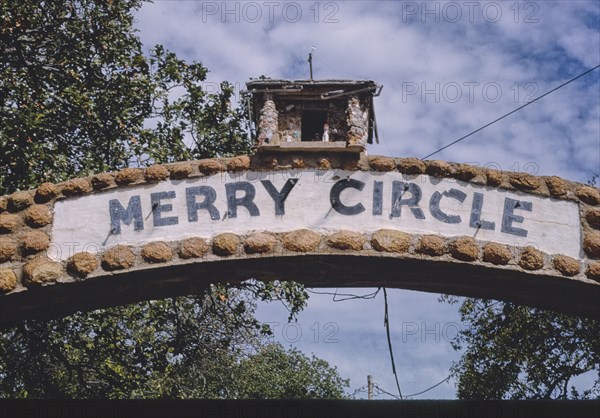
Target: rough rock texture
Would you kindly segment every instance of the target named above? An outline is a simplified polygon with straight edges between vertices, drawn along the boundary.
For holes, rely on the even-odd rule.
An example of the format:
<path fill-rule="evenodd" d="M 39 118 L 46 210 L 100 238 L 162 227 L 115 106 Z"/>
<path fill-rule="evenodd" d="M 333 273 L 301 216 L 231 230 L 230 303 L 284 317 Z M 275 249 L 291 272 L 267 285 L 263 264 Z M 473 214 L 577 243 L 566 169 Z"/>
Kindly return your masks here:
<path fill-rule="evenodd" d="M 246 170 L 250 169 L 251 161 L 249 156 L 245 155 L 241 156 L 238 156 L 231 159 L 227 164 L 227 170 L 230 171 L 239 171 Z"/>
<path fill-rule="evenodd" d="M 118 245 L 111 248 L 105 252 L 102 256 L 102 265 L 104 269 L 109 271 L 126 269 L 132 267 L 135 261 L 135 256 L 131 247 L 123 245 Z"/>
<path fill-rule="evenodd" d="M 210 247 L 204 239 L 195 237 L 193 238 L 186 239 L 181 242 L 180 247 L 179 254 L 181 258 L 185 259 L 202 257 L 205 253 L 209 251 Z"/>
<path fill-rule="evenodd" d="M 531 246 L 526 246 L 522 251 L 521 256 L 519 261 L 519 265 L 523 268 L 527 270 L 537 270 L 543 267 L 544 260 L 543 253 Z"/>
<path fill-rule="evenodd" d="M 398 170 L 410 175 L 426 173 L 436 176 L 450 177 L 479 184 L 483 180 L 490 186 L 521 190 L 530 194 L 546 194 L 561 199 L 580 199 L 583 221 L 583 252 L 594 261 L 584 261 L 562 255 L 548 256 L 531 247 L 521 249 L 520 257 L 515 256 L 518 249 L 491 242 L 479 249 L 480 243 L 468 237 L 453 241 L 437 236 L 423 236 L 417 244 L 414 252 L 436 256 L 448 254 L 459 260 L 476 261 L 481 251 L 483 261 L 516 269 L 520 267 L 527 270 L 545 269 L 548 274 L 569 276 L 586 275 L 600 282 L 600 189 L 570 182 L 557 177 L 537 177 L 524 173 L 511 173 L 440 161 L 423 162 L 415 158 L 396 158 L 365 156 L 360 158 L 326 153 L 327 158 L 303 153 L 279 155 L 279 160 L 267 154 L 254 157 L 244 156 L 153 166 L 146 169 L 128 169 L 115 173 L 102 173 L 86 178 L 79 178 L 59 184 L 43 183 L 36 189 L 0 197 L 0 263 L 5 263 L 0 271 L 0 291 L 5 292 L 19 285 L 22 267 L 17 263 L 29 261 L 30 269 L 40 264 L 38 282 L 53 281 L 52 275 L 63 274 L 65 263 L 71 275 L 84 277 L 97 269 L 100 259 L 107 270 L 127 269 L 134 266 L 140 255 L 130 247 L 119 246 L 109 250 L 102 256 L 79 252 L 63 264 L 44 259 L 40 253 L 48 248 L 51 221 L 53 199 L 65 196 L 76 196 L 117 186 L 115 176 L 119 177 L 119 184 L 138 183 L 142 181 L 156 182 L 172 178 L 184 178 L 199 173 L 212 174 L 226 170 L 232 172 L 254 168 L 261 170 L 268 169 L 270 163 L 281 169 L 316 167 L 323 169 L 339 168 L 382 171 Z M 248 254 L 278 251 L 280 239 L 286 250 L 298 252 L 313 252 L 328 245 L 332 248 L 359 251 L 368 247 L 381 252 L 404 253 L 412 250 L 411 242 L 416 240 L 415 236 L 392 230 L 380 230 L 372 234 L 370 245 L 365 246 L 365 236 L 351 231 L 342 231 L 326 237 L 306 229 L 284 234 L 261 233 L 248 235 L 241 246 L 240 237 L 233 234 L 221 234 L 212 244 L 201 238 L 193 238 L 182 241 L 178 250 L 181 259 L 202 257 L 213 248 L 214 253 L 222 256 L 241 254 L 242 249 Z M 144 247 L 140 257 L 149 262 L 167 262 L 173 258 L 173 252 L 166 243 L 153 243 Z M 361 127 L 357 125 L 354 133 L 362 135 Z"/>
<path fill-rule="evenodd" d="M 398 166 L 399 171 L 406 174 L 421 174 L 425 173 L 427 165 L 422 161 L 416 158 L 404 158 L 399 161 Z"/>
<path fill-rule="evenodd" d="M 143 172 L 141 169 L 133 168 L 126 168 L 121 170 L 116 174 L 115 179 L 116 183 L 120 185 L 130 184 L 138 181 L 143 178 Z"/>
<path fill-rule="evenodd" d="M 465 181 L 469 181 L 475 177 L 478 173 L 476 167 L 471 166 L 466 164 L 459 164 L 455 174 L 455 177 L 460 180 Z"/>
<path fill-rule="evenodd" d="M 101 190 L 110 187 L 115 186 L 115 179 L 113 175 L 109 173 L 101 173 L 92 177 L 91 181 L 93 188 L 97 190 Z"/>
<path fill-rule="evenodd" d="M 170 167 L 170 177 L 175 180 L 188 178 L 193 172 L 193 168 L 191 164 L 187 163 L 179 163 L 181 164 L 176 164 Z"/>
<path fill-rule="evenodd" d="M 517 188 L 523 190 L 532 190 L 538 188 L 541 184 L 540 180 L 536 177 L 526 173 L 511 173 L 509 179 L 510 183 Z"/>
<path fill-rule="evenodd" d="M 258 140 L 260 145 L 267 143 L 273 143 L 277 142 L 274 138 L 278 133 L 278 112 L 274 101 L 269 97 L 265 101 L 260 112 L 259 124 L 258 129 L 259 133 Z"/>
<path fill-rule="evenodd" d="M 62 193 L 66 196 L 76 196 L 84 194 L 89 192 L 93 189 L 90 183 L 87 179 L 80 178 L 76 178 L 66 182 L 62 186 Z"/>
<path fill-rule="evenodd" d="M 588 186 L 582 186 L 577 189 L 575 193 L 582 201 L 591 205 L 596 205 L 600 204 L 600 191 L 594 187 Z"/>
<path fill-rule="evenodd" d="M 17 255 L 18 251 L 18 244 L 13 239 L 1 237 L 0 240 L 0 263 L 2 263 L 10 260 Z"/>
<path fill-rule="evenodd" d="M 69 258 L 67 265 L 68 271 L 80 277 L 84 277 L 91 273 L 97 268 L 99 264 L 96 256 L 88 252 L 81 252 L 75 254 Z"/>
<path fill-rule="evenodd" d="M 568 184 L 562 179 L 556 176 L 553 176 L 546 179 L 546 183 L 549 190 L 552 196 L 557 197 L 562 197 L 568 194 Z"/>
<path fill-rule="evenodd" d="M 53 261 L 47 257 L 41 256 L 42 257 L 37 257 L 24 265 L 23 270 L 23 277 L 25 285 L 41 285 L 41 284 L 53 282 L 63 274 L 63 267 L 61 263 Z"/>
<path fill-rule="evenodd" d="M 429 162 L 426 169 L 426 173 L 433 176 L 438 177 L 447 177 L 453 174 L 454 171 L 451 165 L 446 162 L 439 160 L 434 160 Z"/>
<path fill-rule="evenodd" d="M 13 232 L 19 228 L 21 224 L 21 219 L 19 215 L 4 213 L 0 214 L 0 233 L 8 233 Z"/>
<path fill-rule="evenodd" d="M 385 171 L 383 172 L 395 170 L 396 166 L 395 162 L 392 158 L 375 156 L 373 157 L 369 157 L 369 165 L 371 169 L 378 171 Z"/>
<path fill-rule="evenodd" d="M 11 291 L 16 287 L 17 283 L 17 278 L 15 274 L 12 270 L 8 269 L 4 269 L 0 268 L 0 293 L 5 293 Z"/>
<path fill-rule="evenodd" d="M 302 229 L 288 233 L 283 236 L 283 246 L 288 250 L 296 252 L 306 252 L 313 251 L 318 248 L 321 240 L 321 236 L 317 233 L 306 229 Z"/>
<path fill-rule="evenodd" d="M 459 260 L 466 261 L 472 261 L 477 260 L 479 253 L 479 248 L 476 242 L 473 238 L 469 237 L 462 237 L 452 242 L 449 246 L 450 252 L 453 257 Z"/>
<path fill-rule="evenodd" d="M 580 266 L 578 261 L 570 257 L 562 255 L 557 255 L 553 260 L 553 264 L 556 269 L 563 274 L 567 276 L 574 276 L 580 272 Z"/>
<path fill-rule="evenodd" d="M 587 211 L 586 215 L 586 219 L 588 223 L 591 227 L 596 229 L 600 229 L 600 209 L 591 209 Z"/>
<path fill-rule="evenodd" d="M 31 191 L 21 191 L 13 193 L 9 198 L 8 205 L 9 210 L 15 212 L 23 210 L 29 206 L 34 203 L 34 197 Z"/>
<path fill-rule="evenodd" d="M 324 158 L 318 161 L 318 168 L 325 170 L 331 169 L 331 163 L 328 159 Z"/>
<path fill-rule="evenodd" d="M 597 281 L 600 281 L 600 262 L 593 262 L 588 265 L 586 272 L 586 275 L 590 278 Z"/>
<path fill-rule="evenodd" d="M 30 231 L 23 235 L 22 240 L 22 249 L 26 254 L 30 254 L 42 251 L 47 249 L 50 243 L 50 240 L 47 234 L 41 231 Z"/>
<path fill-rule="evenodd" d="M 142 258 L 146 261 L 150 263 L 157 263 L 170 261 L 173 257 L 173 253 L 170 247 L 164 242 L 153 242 L 143 246 L 141 252 Z"/>
<path fill-rule="evenodd" d="M 484 246 L 483 251 L 483 261 L 491 263 L 497 265 L 505 265 L 509 263 L 512 259 L 512 255 L 509 249 L 504 245 L 499 244 L 495 243 L 489 243 Z"/>
<path fill-rule="evenodd" d="M 490 186 L 499 186 L 502 182 L 502 172 L 497 170 L 489 169 L 487 169 L 486 172 L 487 180 L 487 184 Z"/>
<path fill-rule="evenodd" d="M 359 170 L 359 161 L 352 159 L 345 159 L 347 160 L 343 160 L 341 168 L 344 170 L 355 171 L 355 170 Z"/>
<path fill-rule="evenodd" d="M 362 234 L 356 232 L 350 231 L 341 231 L 333 234 L 328 237 L 327 243 L 330 247 L 342 250 L 353 250 L 357 251 L 362 249 L 366 240 Z"/>
<path fill-rule="evenodd" d="M 145 169 L 145 180 L 149 182 L 158 182 L 164 180 L 168 178 L 170 174 L 169 170 L 163 165 L 154 165 Z"/>
<path fill-rule="evenodd" d="M 39 203 L 44 203 L 50 200 L 60 193 L 58 188 L 54 183 L 45 182 L 40 185 L 36 190 L 36 194 L 35 195 L 34 200 Z"/>
<path fill-rule="evenodd" d="M 206 175 L 214 174 L 223 171 L 224 167 L 222 162 L 216 159 L 208 159 L 206 160 L 201 160 L 198 165 L 198 168 L 200 172 Z"/>
<path fill-rule="evenodd" d="M 596 258 L 600 257 L 600 232 L 588 232 L 585 236 L 583 244 L 583 248 L 586 254 L 591 257 Z"/>
<path fill-rule="evenodd" d="M 48 207 L 44 205 L 34 205 L 26 210 L 25 215 L 25 222 L 30 226 L 35 228 L 40 227 L 47 225 L 51 223 L 53 219 L 52 215 Z"/>
<path fill-rule="evenodd" d="M 433 256 L 439 256 L 444 254 L 445 248 L 445 243 L 443 239 L 437 236 L 433 235 L 424 235 L 420 240 L 416 250 L 420 253 Z"/>
<path fill-rule="evenodd" d="M 376 231 L 372 234 L 371 243 L 372 246 L 375 250 L 385 252 L 406 252 L 409 248 L 411 237 L 409 234 L 400 231 L 385 229 Z"/>
<path fill-rule="evenodd" d="M 297 158 L 292 160 L 292 168 L 297 169 L 302 169 L 307 167 L 307 164 L 305 160 L 301 158 Z"/>
<path fill-rule="evenodd" d="M 247 254 L 264 253 L 272 251 L 276 243 L 276 239 L 273 235 L 265 233 L 255 233 L 246 238 L 244 244 L 244 248 Z"/>
<path fill-rule="evenodd" d="M 356 97 L 350 97 L 348 101 L 348 105 L 346 113 L 348 126 L 349 128 L 347 136 L 347 143 L 351 145 L 366 145 L 368 134 L 368 113 L 364 107 Z"/>
<path fill-rule="evenodd" d="M 218 235 L 214 237 L 212 245 L 212 249 L 214 254 L 221 256 L 229 256 L 235 254 L 240 243 L 240 239 L 237 235 L 230 233 L 224 233 Z"/>

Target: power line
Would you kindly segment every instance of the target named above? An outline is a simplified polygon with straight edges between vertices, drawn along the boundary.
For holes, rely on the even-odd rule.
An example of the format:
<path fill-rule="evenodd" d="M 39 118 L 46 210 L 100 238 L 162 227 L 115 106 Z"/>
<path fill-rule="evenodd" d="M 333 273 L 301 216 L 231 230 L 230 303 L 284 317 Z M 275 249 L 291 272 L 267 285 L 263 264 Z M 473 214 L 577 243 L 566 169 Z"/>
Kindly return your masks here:
<path fill-rule="evenodd" d="M 387 391 L 381 387 L 377 384 L 373 385 L 378 392 L 378 394 L 383 393 L 388 395 L 396 399 L 402 399 L 398 397 L 398 395 L 393 394 Z"/>
<path fill-rule="evenodd" d="M 487 124 L 456 140 L 433 152 L 420 159 L 424 160 L 461 141 L 480 131 L 493 124 L 505 118 L 544 97 L 565 86 L 578 79 L 599 68 L 600 65 L 596 65 L 598 66 L 592 68 L 545 93 L 517 108 Z"/>
<path fill-rule="evenodd" d="M 452 376 L 453 375 L 449 375 L 441 381 L 430 387 L 426 389 L 419 392 L 407 395 L 404 396 L 404 398 L 405 399 L 423 394 L 431 390 L 448 381 Z M 396 399 L 403 399 L 403 398 L 402 398 L 387 391 L 380 386 L 376 383 L 375 382 L 375 387 L 381 392 L 393 397 Z"/>
<path fill-rule="evenodd" d="M 388 307 L 387 294 L 385 286 L 383 289 L 385 307 L 384 314 L 384 323 L 386 330 L 388 345 L 391 361 L 392 366 L 392 370 L 394 375 L 400 399 L 402 399 L 402 395 L 397 374 L 394 359 L 392 345 L 391 341 L 389 324 Z"/>
<path fill-rule="evenodd" d="M 380 292 L 381 288 L 379 288 L 375 291 L 364 295 L 360 295 L 345 293 L 338 293 L 338 289 L 334 292 L 327 292 L 315 291 L 310 289 L 306 289 L 309 293 L 324 295 L 333 295 L 333 302 L 341 302 L 349 300 L 357 299 L 361 299 L 365 300 L 374 299 L 377 295 Z M 336 297 L 340 296 L 343 298 L 339 299 Z"/>
<path fill-rule="evenodd" d="M 445 379 L 434 385 L 422 391 L 412 394 L 406 396 L 407 398 L 410 397 L 417 396 L 427 392 L 435 388 L 443 383 L 448 381 L 452 375 L 450 375 L 445 378 Z"/>
<path fill-rule="evenodd" d="M 364 385 L 358 388 L 351 394 L 348 396 L 351 398 L 358 394 L 358 393 L 366 391 L 367 387 L 368 386 Z"/>

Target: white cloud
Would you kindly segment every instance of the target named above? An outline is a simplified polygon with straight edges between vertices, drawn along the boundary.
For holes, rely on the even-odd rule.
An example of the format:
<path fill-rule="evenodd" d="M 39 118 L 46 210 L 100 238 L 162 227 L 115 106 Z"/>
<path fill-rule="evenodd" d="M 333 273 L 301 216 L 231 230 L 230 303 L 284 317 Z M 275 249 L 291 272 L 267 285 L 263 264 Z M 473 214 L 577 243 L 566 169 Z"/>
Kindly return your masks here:
<path fill-rule="evenodd" d="M 262 75 L 285 78 L 308 78 L 307 54 L 315 44 L 315 73 L 318 78 L 370 78 L 384 85 L 382 96 L 376 99 L 377 116 L 382 144 L 370 146 L 369 154 L 421 157 L 514 109 L 539 94 L 600 63 L 600 3 L 596 1 L 516 2 L 484 2 L 471 11 L 472 2 L 426 2 L 358 1 L 318 3 L 318 17 L 313 2 L 297 2 L 303 13 L 295 24 L 294 4 L 278 3 L 271 20 L 264 2 L 257 2 L 263 16 L 255 23 L 248 22 L 241 9 L 249 2 L 227 2 L 229 10 L 239 7 L 237 23 L 235 13 L 223 16 L 220 9 L 226 2 L 158 2 L 144 6 L 136 18 L 146 47 L 160 42 L 186 59 L 201 61 L 211 70 L 209 81 L 228 80 L 242 87 L 245 80 Z M 487 165 L 506 170 L 518 170 L 558 176 L 584 182 L 600 169 L 600 70 L 591 74 L 431 158 Z M 311 324 L 339 323 L 339 344 L 311 343 L 304 338 L 296 344 L 338 366 L 342 375 L 351 378 L 353 389 L 365 384 L 369 373 L 386 389 L 395 393 L 384 330 L 381 295 L 377 300 L 332 303 L 329 297 L 312 295 L 309 307 L 299 320 L 307 334 Z M 404 393 L 418 391 L 445 378 L 451 361 L 458 358 L 447 343 L 400 343 L 403 321 L 430 324 L 458 321 L 456 306 L 438 305 L 436 295 L 404 291 L 390 291 L 390 307 L 396 358 Z M 288 314 L 273 306 L 261 306 L 260 318 L 284 322 Z M 423 396 L 453 397 L 455 390 L 452 384 L 445 384 Z M 457 20 L 449 3 L 458 5 L 462 16 Z M 460 100 L 453 100 L 456 85 L 462 90 Z M 492 101 L 498 88 L 501 96 Z M 502 17 L 495 17 L 499 5 Z"/>

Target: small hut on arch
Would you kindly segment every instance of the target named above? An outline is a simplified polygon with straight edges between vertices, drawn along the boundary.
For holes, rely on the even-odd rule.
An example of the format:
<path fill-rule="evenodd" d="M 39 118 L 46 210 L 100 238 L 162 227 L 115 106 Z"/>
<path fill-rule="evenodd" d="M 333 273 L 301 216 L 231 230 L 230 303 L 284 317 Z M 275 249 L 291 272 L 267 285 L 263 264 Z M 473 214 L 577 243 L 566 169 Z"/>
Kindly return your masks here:
<path fill-rule="evenodd" d="M 371 80 L 302 80 L 259 79 L 246 82 L 247 92 L 250 96 L 250 117 L 256 128 L 254 136 L 255 143 L 258 151 L 277 151 L 281 150 L 300 151 L 315 151 L 364 152 L 367 143 L 372 143 L 374 138 L 378 141 L 373 98 L 380 94 L 382 86 Z"/>

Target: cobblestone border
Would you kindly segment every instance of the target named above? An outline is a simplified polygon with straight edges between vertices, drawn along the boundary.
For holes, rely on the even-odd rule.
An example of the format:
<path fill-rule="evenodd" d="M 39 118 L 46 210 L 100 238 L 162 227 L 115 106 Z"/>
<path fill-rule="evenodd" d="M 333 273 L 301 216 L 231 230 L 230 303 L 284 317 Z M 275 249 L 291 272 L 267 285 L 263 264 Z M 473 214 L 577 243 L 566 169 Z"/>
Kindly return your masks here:
<path fill-rule="evenodd" d="M 121 270 L 150 268 L 167 263 L 187 263 L 226 257 L 268 257 L 285 254 L 313 254 L 334 253 L 440 259 L 488 265 L 518 270 L 533 274 L 540 273 L 600 284 L 600 189 L 552 176 L 534 176 L 523 173 L 506 172 L 437 160 L 422 161 L 415 158 L 395 158 L 376 156 L 293 154 L 288 153 L 202 160 L 151 166 L 147 168 L 128 168 L 112 173 L 103 173 L 56 184 L 44 183 L 34 190 L 20 191 L 0 198 L 0 294 L 22 291 L 31 286 L 76 281 L 108 274 Z M 187 239 L 180 242 L 153 242 L 135 249 L 121 245 L 113 247 L 101 254 L 78 253 L 65 262 L 52 261 L 45 255 L 49 246 L 54 202 L 63 199 L 117 188 L 156 182 L 206 176 L 222 172 L 285 170 L 298 168 L 337 169 L 364 171 L 396 171 L 409 175 L 426 174 L 435 177 L 451 178 L 470 183 L 579 203 L 585 258 L 580 261 L 560 254 L 545 254 L 532 247 L 513 247 L 496 243 L 477 241 L 470 237 L 443 237 L 431 235 L 411 235 L 395 230 L 381 230 L 368 235 L 349 231 L 338 231 L 326 236 L 305 229 L 282 234 L 259 231 L 251 235 L 220 234 L 207 241 L 200 238 Z"/>

